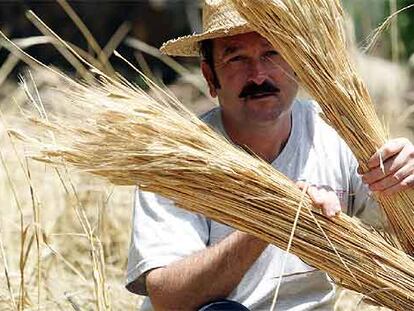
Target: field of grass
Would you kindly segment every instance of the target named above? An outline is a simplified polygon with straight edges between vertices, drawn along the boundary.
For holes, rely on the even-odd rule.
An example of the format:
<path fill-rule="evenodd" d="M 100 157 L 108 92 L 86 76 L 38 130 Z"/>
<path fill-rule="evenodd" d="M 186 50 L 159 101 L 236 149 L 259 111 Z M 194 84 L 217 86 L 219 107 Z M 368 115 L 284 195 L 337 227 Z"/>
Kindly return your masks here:
<path fill-rule="evenodd" d="M 58 170 L 27 158 L 26 151 L 22 146 L 14 143 L 5 133 L 2 125 L 1 134 L 1 143 L 0 195 L 1 199 L 0 230 L 0 269 L 2 275 L 0 285 L 0 310 L 38 310 L 109 310 L 132 310 L 136 307 L 138 298 L 124 290 L 124 280 L 130 231 L 130 224 L 132 208 L 132 188 L 114 187 L 84 173 L 75 172 L 70 168 Z M 6 114 L 4 121 L 10 125 L 20 122 Z"/>

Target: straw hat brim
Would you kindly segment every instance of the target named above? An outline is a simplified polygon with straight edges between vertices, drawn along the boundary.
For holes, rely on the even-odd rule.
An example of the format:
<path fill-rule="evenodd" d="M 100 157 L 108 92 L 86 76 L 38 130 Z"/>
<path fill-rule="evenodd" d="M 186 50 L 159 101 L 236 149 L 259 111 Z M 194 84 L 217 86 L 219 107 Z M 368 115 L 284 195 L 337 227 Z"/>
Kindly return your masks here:
<path fill-rule="evenodd" d="M 162 53 L 173 56 L 182 56 L 186 57 L 199 56 L 199 43 L 204 40 L 231 36 L 239 34 L 251 32 L 252 30 L 246 23 L 241 25 L 232 27 L 219 28 L 212 30 L 199 34 L 195 34 L 182 37 L 175 39 L 170 40 L 163 44 L 160 49 Z"/>

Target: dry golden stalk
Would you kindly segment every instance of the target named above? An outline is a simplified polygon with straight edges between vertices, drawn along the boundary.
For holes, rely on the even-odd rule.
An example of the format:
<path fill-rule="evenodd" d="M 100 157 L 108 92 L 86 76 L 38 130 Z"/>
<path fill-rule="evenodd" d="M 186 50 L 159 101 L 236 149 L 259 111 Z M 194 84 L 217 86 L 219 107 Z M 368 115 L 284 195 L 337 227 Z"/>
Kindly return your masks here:
<path fill-rule="evenodd" d="M 80 169 L 106 178 L 117 185 L 139 185 L 142 189 L 155 192 L 173 200 L 182 208 L 204 214 L 208 217 L 254 235 L 286 250 L 298 206 L 302 203 L 300 214 L 291 248 L 292 252 L 313 266 L 329 273 L 338 284 L 367 295 L 380 304 L 396 310 L 408 310 L 414 305 L 414 259 L 386 243 L 377 233 L 371 232 L 346 215 L 330 220 L 324 217 L 319 210 L 313 208 L 310 198 L 306 196 L 288 179 L 264 161 L 252 157 L 245 152 L 230 144 L 182 106 L 178 101 L 159 90 L 151 97 L 143 91 L 125 81 L 107 80 L 103 78 L 101 82 L 78 84 L 72 80 L 64 85 L 49 98 L 54 104 L 71 107 L 71 114 L 49 117 L 49 121 L 31 117 L 36 129 L 43 131 L 27 140 L 41 148 L 39 160 L 56 164 L 69 163 Z M 19 134 L 20 139 L 26 136 Z"/>
<path fill-rule="evenodd" d="M 290 65 L 298 76 L 299 80 L 309 93 L 318 101 L 331 124 L 345 140 L 356 156 L 363 171 L 368 171 L 367 163 L 370 158 L 387 140 L 387 134 L 376 114 L 367 89 L 357 73 L 346 51 L 343 12 L 338 0 L 231 0 L 239 13 L 251 24 L 252 28 L 268 39 Z M 382 196 L 376 196 L 389 220 L 391 226 L 403 248 L 409 254 L 414 255 L 414 190 L 409 190 L 390 197 Z"/>

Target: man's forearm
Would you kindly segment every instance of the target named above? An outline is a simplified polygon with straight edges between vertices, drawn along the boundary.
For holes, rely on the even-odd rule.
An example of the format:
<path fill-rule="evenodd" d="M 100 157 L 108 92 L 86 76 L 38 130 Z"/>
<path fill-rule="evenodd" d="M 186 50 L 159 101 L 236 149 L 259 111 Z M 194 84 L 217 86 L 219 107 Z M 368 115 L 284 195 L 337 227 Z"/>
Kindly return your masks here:
<path fill-rule="evenodd" d="M 260 255 L 266 247 L 267 243 L 247 234 L 236 231 L 217 244 L 165 267 L 156 269 L 150 272 L 147 276 L 147 287 L 150 298 L 155 310 L 193 310 L 203 304 L 213 300 L 227 297 L 238 284 L 247 271 Z"/>

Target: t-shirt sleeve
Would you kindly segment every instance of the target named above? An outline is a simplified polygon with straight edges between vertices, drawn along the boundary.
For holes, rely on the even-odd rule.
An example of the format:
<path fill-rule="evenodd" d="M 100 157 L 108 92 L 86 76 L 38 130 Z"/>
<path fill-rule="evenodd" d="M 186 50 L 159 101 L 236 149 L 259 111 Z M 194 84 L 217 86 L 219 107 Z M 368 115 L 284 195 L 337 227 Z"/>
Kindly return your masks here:
<path fill-rule="evenodd" d="M 156 194 L 149 192 L 145 192 L 137 189 L 135 196 L 133 219 L 133 227 L 128 259 L 127 276 L 127 285 L 136 280 L 137 284 L 138 294 L 147 295 L 145 284 L 145 277 L 147 272 L 155 268 L 162 267 L 205 248 L 209 239 L 209 222 L 204 216 L 194 213 L 188 212 L 175 206 L 174 202 Z"/>
<path fill-rule="evenodd" d="M 367 185 L 363 183 L 361 177 L 357 171 L 358 167 L 358 163 L 355 157 L 352 155 L 350 168 L 351 188 L 351 205 L 348 210 L 348 214 L 351 216 L 354 216 L 360 219 L 364 223 L 377 229 L 382 230 L 386 227 L 386 218 L 381 208 L 377 202 L 374 198 L 372 193 L 369 189 Z"/>

